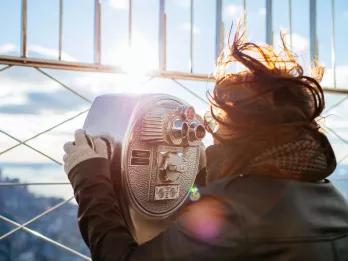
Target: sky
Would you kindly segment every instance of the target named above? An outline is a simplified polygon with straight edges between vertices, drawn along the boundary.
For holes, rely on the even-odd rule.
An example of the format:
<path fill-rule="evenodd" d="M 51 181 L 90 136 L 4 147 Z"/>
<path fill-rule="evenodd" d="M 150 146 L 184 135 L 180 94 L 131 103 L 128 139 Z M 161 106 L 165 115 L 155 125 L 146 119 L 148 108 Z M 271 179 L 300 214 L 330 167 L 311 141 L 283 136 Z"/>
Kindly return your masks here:
<path fill-rule="evenodd" d="M 159 9 L 158 0 L 133 0 L 132 49 L 128 49 L 128 0 L 102 0 L 102 63 L 122 66 L 130 72 L 129 76 L 112 74 L 75 72 L 45 69 L 49 73 L 73 89 L 92 100 L 99 95 L 107 93 L 167 93 L 180 97 L 195 106 L 197 112 L 203 114 L 207 108 L 206 103 L 187 92 L 170 79 L 155 79 L 149 80 L 138 72 L 158 68 L 158 15 Z M 14 67 L 0 73 L 0 130 L 7 132 L 21 140 L 25 140 L 78 113 L 89 108 L 90 104 L 70 92 L 32 68 Z M 94 0 L 64 0 L 63 42 L 63 60 L 89 63 L 93 62 L 93 30 Z M 59 0 L 28 0 L 28 44 L 29 56 L 35 58 L 58 59 L 58 12 Z M 190 9 L 189 0 L 166 0 L 167 28 L 167 70 L 189 72 Z M 44 181 L 67 181 L 62 168 L 28 147 L 22 145 L 0 156 L 0 166 L 5 176 L 15 177 L 27 182 Z M 215 55 L 215 0 L 194 0 L 193 72 L 198 73 L 212 73 L 214 69 Z M 0 0 L 0 55 L 19 56 L 20 36 L 20 0 Z M 317 0 L 319 59 L 327 68 L 322 84 L 326 86 L 333 86 L 331 27 L 331 0 Z M 348 0 L 336 0 L 336 39 L 337 87 L 348 88 L 348 53 L 346 49 L 348 30 Z M 82 127 L 86 113 L 27 143 L 59 161 L 63 160 L 62 144 L 71 139 L 73 131 Z M 309 64 L 309 0 L 293 0 L 293 35 L 294 50 L 306 68 Z M 247 0 L 248 40 L 265 43 L 265 0 Z M 348 101 L 325 114 L 322 124 L 334 129 L 339 135 L 348 140 Z M 282 0 L 273 0 L 273 22 L 274 44 L 279 47 L 279 33 L 281 29 L 289 32 L 288 1 Z M 243 9 L 243 0 L 223 0 L 224 39 L 226 43 L 230 24 L 239 17 Z M 192 91 L 204 98 L 207 91 L 213 88 L 212 82 L 180 81 Z M 29 187 L 38 193 L 69 197 L 71 192 L 70 188 Z M 348 153 L 348 147 L 329 131 L 327 134 L 332 141 L 338 160 Z M 0 152 L 16 144 L 16 141 L 0 133 Z M 340 95 L 327 94 L 328 108 L 344 97 Z M 348 172 L 339 172 L 338 177 L 348 177 Z M 211 143 L 211 138 L 206 138 L 206 144 Z M 348 165 L 348 159 L 342 162 Z"/>

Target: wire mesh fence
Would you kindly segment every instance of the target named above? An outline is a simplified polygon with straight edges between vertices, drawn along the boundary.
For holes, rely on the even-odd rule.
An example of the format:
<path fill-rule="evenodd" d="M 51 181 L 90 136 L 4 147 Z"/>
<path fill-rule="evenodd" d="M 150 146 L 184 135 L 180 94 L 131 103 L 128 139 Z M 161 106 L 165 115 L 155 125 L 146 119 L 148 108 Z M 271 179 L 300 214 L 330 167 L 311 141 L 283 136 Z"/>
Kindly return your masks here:
<path fill-rule="evenodd" d="M 39 194 L 43 197 L 52 197 L 52 191 L 54 187 L 55 202 L 47 205 L 44 209 L 27 217 L 22 217 L 15 209 L 6 214 L 6 203 L 4 208 L 5 213 L 1 212 L 0 217 L 2 222 L 11 226 L 0 234 L 0 240 L 2 241 L 21 231 L 28 233 L 64 252 L 69 253 L 72 258 L 90 260 L 87 251 L 79 246 L 74 248 L 66 241 L 50 237 L 41 232 L 29 227 L 49 214 L 51 219 L 55 218 L 55 212 L 73 200 L 72 191 L 63 171 L 61 159 L 63 152 L 61 148 L 63 143 L 71 137 L 75 129 L 80 127 L 93 97 L 108 90 L 102 89 L 95 92 L 82 93 L 59 80 L 50 72 L 36 68 L 36 73 L 41 74 L 56 83 L 58 87 L 77 97 L 83 108 L 77 112 L 64 114 L 68 116 L 53 124 L 47 127 L 28 137 L 22 138 L 29 134 L 24 131 L 27 125 L 20 121 L 13 132 L 3 124 L 0 132 L 4 138 L 11 142 L 1 142 L 0 159 L 3 176 L 0 185 L 0 192 L 4 200 L 11 189 L 14 194 L 19 187 L 29 187 L 31 192 Z M 338 168 L 331 178 L 347 197 L 348 171 L 348 134 L 346 125 L 339 122 L 345 122 L 346 117 L 340 113 L 346 111 L 348 104 L 347 96 L 334 94 L 327 94 L 328 105 L 325 113 L 326 117 L 323 126 L 332 143 L 337 155 Z M 207 103 L 206 92 L 212 88 L 212 84 L 208 82 L 181 81 L 174 79 L 168 79 L 150 78 L 137 83 L 138 87 L 133 86 L 135 92 L 142 90 L 146 92 L 162 92 L 176 95 L 194 104 L 201 113 L 206 109 Z M 12 166 L 7 162 L 18 152 L 17 158 L 23 157 L 27 165 L 31 162 L 38 165 L 33 167 L 35 174 L 30 178 L 27 172 L 12 173 L 18 171 L 18 167 Z M 16 202 L 15 205 L 28 204 L 23 197 L 23 202 Z M 36 172 L 38 167 L 40 170 L 40 164 L 50 167 L 41 167 L 41 173 Z M 5 67 L 2 72 L 15 69 L 11 67 Z M 70 222 L 76 223 L 74 216 L 70 216 Z M 16 179 L 4 179 L 8 174 L 9 178 L 14 175 Z M 114 87 L 118 93 L 125 90 Z M 17 163 L 20 165 L 24 163 L 20 159 Z M 34 125 L 33 130 L 42 126 Z M 63 230 L 58 233 L 71 233 Z M 17 149 L 26 148 L 24 152 Z M 59 90 L 55 89 L 51 96 Z M 46 104 L 48 110 L 51 104 Z M 132 91 L 131 87 L 126 91 Z M 76 206 L 72 204 L 74 211 Z M 78 233 L 76 227 L 74 233 Z M 73 121 L 77 122 L 71 125 Z"/>

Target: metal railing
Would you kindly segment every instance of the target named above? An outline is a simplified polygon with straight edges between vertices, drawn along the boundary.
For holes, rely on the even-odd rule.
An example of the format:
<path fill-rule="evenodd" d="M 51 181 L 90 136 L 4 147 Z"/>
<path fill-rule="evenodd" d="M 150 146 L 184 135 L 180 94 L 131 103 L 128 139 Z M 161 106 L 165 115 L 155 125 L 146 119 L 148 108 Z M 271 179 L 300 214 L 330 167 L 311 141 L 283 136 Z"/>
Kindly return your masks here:
<path fill-rule="evenodd" d="M 63 36 L 64 8 L 64 0 L 59 0 L 58 52 L 58 56 L 56 60 L 52 59 L 39 59 L 28 57 L 27 38 L 27 22 L 28 18 L 27 11 L 28 4 L 27 0 L 21 0 L 21 45 L 19 57 L 14 56 L 0 55 L 0 64 L 29 66 L 33 67 L 70 70 L 87 71 L 111 73 L 127 73 L 120 67 L 103 64 L 101 60 L 102 48 L 102 4 L 99 0 L 95 0 L 94 9 L 94 35 L 93 39 L 94 45 L 94 63 L 70 62 L 62 60 L 62 53 L 64 42 Z M 184 72 L 168 71 L 166 67 L 167 55 L 166 49 L 167 45 L 166 32 L 167 17 L 165 7 L 166 0 L 159 0 L 159 20 L 158 43 L 159 68 L 155 71 L 150 73 L 148 77 L 156 77 L 211 81 L 215 80 L 211 75 L 194 73 L 193 62 L 194 45 L 193 44 L 194 38 L 193 36 L 195 0 L 186 0 L 190 2 L 190 20 L 189 63 L 190 65 L 189 72 Z M 325 90 L 332 92 L 344 93 L 348 93 L 348 88 L 337 87 L 336 82 L 336 52 L 335 7 L 335 0 L 331 0 L 331 22 L 332 26 L 331 35 L 331 40 L 332 46 L 331 57 L 333 69 L 333 86 L 325 86 Z M 317 21 L 316 16 L 317 4 L 317 0 L 310 0 L 309 22 L 310 26 L 310 50 L 311 58 L 314 59 L 318 57 L 317 34 Z M 224 43 L 222 30 L 223 26 L 222 16 L 223 0 L 216 0 L 215 25 L 215 56 L 217 57 L 222 49 Z M 269 45 L 273 43 L 273 0 L 265 0 L 266 20 L 266 41 Z M 128 42 L 131 47 L 132 44 L 133 8 L 134 4 L 132 0 L 128 0 Z M 289 23 L 290 47 L 293 46 L 292 36 L 293 32 L 292 26 L 293 6 L 292 1 L 288 0 L 289 14 Z M 247 0 L 243 0 L 244 16 L 247 20 Z"/>

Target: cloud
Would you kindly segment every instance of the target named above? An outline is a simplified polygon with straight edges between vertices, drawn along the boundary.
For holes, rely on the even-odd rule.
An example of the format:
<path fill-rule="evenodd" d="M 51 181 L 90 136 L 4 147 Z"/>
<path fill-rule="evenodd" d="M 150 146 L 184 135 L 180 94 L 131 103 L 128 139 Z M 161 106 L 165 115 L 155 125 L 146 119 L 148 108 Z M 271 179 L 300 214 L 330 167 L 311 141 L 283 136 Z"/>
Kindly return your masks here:
<path fill-rule="evenodd" d="M 341 65 L 336 67 L 336 79 L 337 87 L 339 88 L 343 88 L 348 89 L 348 65 Z M 329 67 L 331 68 L 325 68 L 325 71 L 324 76 L 322 81 L 322 85 L 328 87 L 333 87 L 334 79 L 333 72 L 333 68 Z"/>
<path fill-rule="evenodd" d="M 0 104 L 0 121 L 2 129 L 21 139 L 27 138 L 58 123 L 84 109 L 89 105 L 80 98 L 66 90 L 56 83 L 32 68 L 22 67 L 14 67 L 1 73 L 0 78 L 1 83 Z M 60 80 L 65 81 L 67 77 L 59 77 Z M 70 75 L 66 71 L 65 75 Z M 3 149 L 8 146 L 2 146 Z M 75 73 L 75 77 L 79 77 Z"/>
<path fill-rule="evenodd" d="M 258 15 L 262 17 L 265 17 L 266 15 L 266 8 L 259 8 L 258 11 Z"/>
<path fill-rule="evenodd" d="M 56 94 L 63 90 L 61 86 L 39 72 L 32 68 L 17 66 L 2 72 L 0 76 L 1 83 L 0 102 L 0 107 L 10 113 L 10 108 L 14 108 L 16 106 L 23 106 L 24 109 L 26 103 L 30 103 L 28 93 L 39 93 L 55 95 Z M 29 51 L 45 56 L 48 58 L 57 58 L 57 50 L 43 47 L 39 45 L 29 45 Z M 2 50 L 13 50 L 14 46 L 10 44 L 4 44 Z M 66 91 L 61 95 L 69 96 L 70 94 Z M 28 112 L 31 111 L 31 112 L 36 111 L 28 108 Z M 73 59 L 73 58 L 67 54 L 65 55 Z M 19 110 L 15 108 L 13 112 L 17 111 Z"/>
<path fill-rule="evenodd" d="M 186 31 L 190 32 L 191 28 L 191 27 L 190 23 L 186 23 L 182 24 L 182 29 Z M 199 35 L 201 32 L 200 27 L 196 26 L 198 25 L 193 25 L 193 34 Z"/>
<path fill-rule="evenodd" d="M 305 37 L 299 34 L 295 33 L 292 34 L 293 48 L 295 52 L 303 52 L 307 50 L 308 50 L 309 42 L 308 38 Z"/>
<path fill-rule="evenodd" d="M 24 95 L 22 99 L 17 99 L 21 97 L 16 96 L 12 99 L 18 103 L 9 103 L 5 104 L 3 102 L 0 106 L 0 112 L 8 114 L 30 114 L 53 113 L 59 113 L 68 111 L 73 110 L 78 110 L 82 108 L 86 103 L 78 97 L 72 94 L 67 93 L 65 89 L 55 91 L 54 93 L 32 92 L 28 92 Z"/>
<path fill-rule="evenodd" d="M 103 4 L 107 5 L 112 8 L 115 9 L 127 10 L 129 5 L 129 0 L 103 0 L 102 3 Z"/>
<path fill-rule="evenodd" d="M 230 4 L 224 8 L 224 15 L 228 18 L 232 18 L 237 16 L 238 17 L 243 14 L 243 6 L 240 5 Z"/>
<path fill-rule="evenodd" d="M 18 67 L 13 67 L 5 71 L 1 72 L 0 78 L 1 84 L 0 100 L 0 104 L 4 104 L 8 103 L 8 100 L 12 102 L 9 103 L 12 104 L 17 100 L 17 104 L 21 104 L 21 101 L 23 101 L 23 95 L 28 92 L 34 92 L 53 93 L 62 88 L 62 87 L 55 82 L 51 80 L 34 69 L 33 68 L 17 66 Z"/>
<path fill-rule="evenodd" d="M 343 16 L 344 18 L 348 18 L 348 10 L 344 10 L 346 11 L 343 11 Z"/>
<path fill-rule="evenodd" d="M 7 54 L 15 52 L 18 50 L 17 46 L 11 43 L 7 43 L 0 45 L 0 53 Z"/>
<path fill-rule="evenodd" d="M 190 7 L 190 1 L 188 0 L 177 0 L 173 1 L 173 2 L 181 7 L 186 9 Z"/>
<path fill-rule="evenodd" d="M 14 95 L 8 94 L 5 96 L 0 96 L 0 107 L 2 106 L 15 105 L 19 105 L 24 104 L 27 102 L 27 98 L 25 94 L 23 93 L 15 93 Z"/>
<path fill-rule="evenodd" d="M 295 54 L 299 54 L 297 53 L 303 54 L 303 52 L 307 51 L 309 46 L 309 39 L 304 36 L 300 34 L 296 33 L 292 33 L 292 36 L 293 50 Z M 285 34 L 285 39 L 288 46 L 290 46 L 290 35 L 286 30 L 282 30 Z M 277 37 L 276 46 L 280 46 L 282 45 L 281 42 L 279 35 L 274 35 Z"/>
<path fill-rule="evenodd" d="M 44 47 L 40 45 L 37 45 L 33 44 L 28 46 L 29 55 L 30 57 L 30 52 L 36 53 L 40 55 L 45 56 L 48 58 L 52 59 L 57 60 L 58 56 L 58 49 Z M 71 61 L 76 61 L 78 60 L 66 52 L 62 52 L 63 59 Z"/>
<path fill-rule="evenodd" d="M 38 55 L 48 57 L 46 58 L 57 60 L 58 58 L 58 49 L 50 48 L 35 44 L 32 44 L 28 46 L 29 57 L 30 56 L 34 56 Z M 0 53 L 3 54 L 18 56 L 18 47 L 15 45 L 11 43 L 5 43 L 1 45 L 0 46 Z M 62 52 L 62 56 L 67 60 L 72 61 L 76 61 L 78 60 L 71 55 L 65 52 Z"/>

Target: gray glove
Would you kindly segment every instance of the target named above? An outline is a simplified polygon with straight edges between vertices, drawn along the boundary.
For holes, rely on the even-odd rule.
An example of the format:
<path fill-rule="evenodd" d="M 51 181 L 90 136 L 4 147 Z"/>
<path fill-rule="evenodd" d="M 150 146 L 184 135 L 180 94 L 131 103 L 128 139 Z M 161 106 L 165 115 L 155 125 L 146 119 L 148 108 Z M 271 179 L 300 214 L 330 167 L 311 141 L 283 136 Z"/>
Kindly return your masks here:
<path fill-rule="evenodd" d="M 84 130 L 80 129 L 75 132 L 75 142 L 68 142 L 64 144 L 64 148 L 65 154 L 63 158 L 64 164 L 64 169 L 67 175 L 72 169 L 80 163 L 86 160 L 94 158 L 100 158 L 111 159 L 112 155 L 113 143 L 111 138 L 107 137 L 92 137 L 86 134 Z"/>

